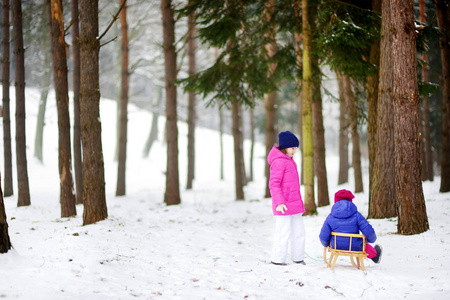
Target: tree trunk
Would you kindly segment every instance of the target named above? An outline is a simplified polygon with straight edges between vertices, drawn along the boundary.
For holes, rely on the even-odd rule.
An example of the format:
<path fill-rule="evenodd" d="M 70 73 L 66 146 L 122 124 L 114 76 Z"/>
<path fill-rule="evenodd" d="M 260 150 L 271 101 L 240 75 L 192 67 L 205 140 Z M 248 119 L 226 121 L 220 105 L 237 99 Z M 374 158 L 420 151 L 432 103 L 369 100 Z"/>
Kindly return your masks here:
<path fill-rule="evenodd" d="M 312 44 L 311 64 L 312 70 L 312 85 L 313 83 L 312 92 L 313 92 L 312 99 L 313 144 L 314 154 L 314 162 L 315 172 L 317 179 L 318 201 L 318 206 L 322 207 L 330 204 L 329 199 L 328 182 L 327 177 L 326 162 L 325 139 L 325 132 L 323 122 L 322 100 L 321 91 L 322 76 L 319 64 L 319 59 L 315 52 L 316 47 L 314 41 Z M 310 20 L 315 20 L 317 16 L 317 2 L 313 1 L 313 5 L 310 6 Z M 317 37 L 317 29 L 314 21 L 310 22 L 313 40 Z"/>
<path fill-rule="evenodd" d="M 58 115 L 59 166 L 60 182 L 60 193 L 61 217 L 70 217 L 76 215 L 75 199 L 72 172 L 71 148 L 70 133 L 69 100 L 68 93 L 68 73 L 66 57 L 66 51 L 64 37 L 63 9 L 61 0 L 51 0 L 51 23 L 52 29 L 51 34 L 52 38 L 51 41 L 54 51 L 52 57 L 54 76 L 54 82 Z"/>
<path fill-rule="evenodd" d="M 15 83 L 16 105 L 16 157 L 17 165 L 18 187 L 18 206 L 27 206 L 31 204 L 30 197 L 28 177 L 26 149 L 25 104 L 25 78 L 24 55 L 23 39 L 22 20 L 22 15 L 21 0 L 13 0 L 12 3 L 13 27 L 14 51 L 15 59 Z"/>
<path fill-rule="evenodd" d="M 376 119 L 375 154 L 369 199 L 369 218 L 388 218 L 397 216 L 397 198 L 395 190 L 395 165 L 393 153 L 394 153 L 394 119 L 392 114 L 393 108 L 392 98 L 393 82 L 392 42 L 393 36 L 391 29 L 391 22 L 390 13 L 391 5 L 389 1 L 382 1 L 382 22 L 380 48 L 380 59 L 378 97 Z"/>
<path fill-rule="evenodd" d="M 39 41 L 43 54 L 44 58 L 42 72 L 40 91 L 40 97 L 36 128 L 35 141 L 34 151 L 34 155 L 42 164 L 43 160 L 43 138 L 45 122 L 45 116 L 46 106 L 48 95 L 50 89 L 52 72 L 52 64 L 51 60 L 54 52 L 51 43 L 52 35 L 51 12 L 51 8 L 50 1 L 46 1 L 46 5 L 44 7 L 46 13 L 45 14 L 47 22 L 46 21 L 48 32 L 48 39 L 43 39 Z"/>
<path fill-rule="evenodd" d="M 43 138 L 45 122 L 45 117 L 46 105 L 49 91 L 51 82 L 51 68 L 47 68 L 50 64 L 50 52 L 47 47 L 47 51 L 44 50 L 44 60 L 43 64 L 44 68 L 41 79 L 41 88 L 39 106 L 37 118 L 36 130 L 34 152 L 34 156 L 41 162 L 43 162 Z"/>
<path fill-rule="evenodd" d="M 243 188 L 244 182 L 242 168 L 243 168 L 242 163 L 242 149 L 241 145 L 240 122 L 240 116 L 239 114 L 240 110 L 239 108 L 240 104 L 236 98 L 233 99 L 231 104 L 232 116 L 232 128 L 234 143 L 235 170 L 236 197 L 236 200 L 244 200 L 244 193 Z"/>
<path fill-rule="evenodd" d="M 8 232 L 8 228 L 7 219 L 4 203 L 3 194 L 1 187 L 1 173 L 0 175 L 0 253 L 4 253 L 8 252 L 9 249 L 11 249 L 11 244 Z"/>
<path fill-rule="evenodd" d="M 297 125 L 297 129 L 300 136 L 299 141 L 299 149 L 301 152 L 300 177 L 300 184 L 303 185 L 304 183 L 304 162 L 303 139 L 303 123 L 302 114 L 303 108 L 302 110 L 303 101 L 302 84 L 302 80 L 298 79 L 297 82 L 297 112 L 298 116 Z M 301 32 L 295 32 L 295 39 L 296 61 L 297 65 L 300 66 L 302 65 L 302 52 L 303 54 L 302 45 L 302 41 Z M 300 14 L 301 6 L 301 1 L 297 1 L 295 4 L 296 16 L 297 19 L 301 18 Z"/>
<path fill-rule="evenodd" d="M 167 120 L 166 124 L 167 136 L 167 161 L 166 188 L 164 200 L 167 205 L 175 205 L 181 203 L 179 187 L 178 156 L 178 139 L 177 116 L 177 96 L 175 83 L 177 70 L 176 69 L 175 31 L 172 2 L 171 0 L 162 0 L 161 5 L 163 28 L 163 45 L 165 61 L 165 76 L 166 98 L 166 116 Z"/>
<path fill-rule="evenodd" d="M 393 93 L 394 111 L 395 175 L 396 194 L 398 205 L 398 233 L 405 235 L 422 233 L 429 229 L 423 192 L 422 188 L 420 154 L 420 131 L 419 100 L 417 74 L 416 42 L 414 16 L 414 3 L 407 0 L 393 0 L 391 8 L 391 14 L 393 37 L 392 47 L 395 51 L 393 56 Z"/>
<path fill-rule="evenodd" d="M 422 119 L 423 117 L 422 128 L 423 137 L 422 138 L 423 144 L 422 148 L 424 153 L 422 160 L 423 167 L 422 172 L 422 180 L 428 180 L 433 181 L 433 168 L 432 153 L 431 144 L 430 121 L 430 115 L 429 98 L 425 95 L 422 100 L 423 100 Z M 421 53 L 421 58 L 424 63 L 422 69 L 422 81 L 427 83 L 429 79 L 428 74 L 428 55 L 425 53 Z M 419 0 L 420 17 L 420 21 L 425 24 L 426 24 L 425 0 Z"/>
<path fill-rule="evenodd" d="M 123 2 L 127 0 L 119 0 L 119 3 L 123 6 L 120 12 L 121 36 L 121 53 L 122 61 L 121 84 L 120 111 L 120 122 L 119 145 L 118 175 L 117 180 L 116 196 L 122 196 L 126 194 L 126 168 L 127 146 L 127 125 L 128 103 L 129 77 L 128 64 L 129 66 L 129 57 L 127 11 L 127 5 Z"/>
<path fill-rule="evenodd" d="M 276 126 L 276 92 L 273 92 L 265 96 L 264 104 L 266 115 L 265 136 L 266 154 L 266 158 L 272 148 L 276 143 L 277 139 Z M 269 185 L 268 187 L 270 176 L 270 166 L 265 159 L 265 170 L 266 182 L 265 197 L 267 198 L 271 197 L 270 192 Z"/>
<path fill-rule="evenodd" d="M 194 92 L 189 92 L 188 97 L 188 140 L 188 150 L 187 148 L 188 155 L 187 178 L 187 189 L 192 189 L 193 181 L 195 177 L 195 139 L 196 117 L 196 96 Z M 196 56 L 195 23 L 195 15 L 191 13 L 188 17 L 188 46 L 189 68 L 189 76 L 195 75 L 196 70 Z"/>
<path fill-rule="evenodd" d="M 355 188 L 354 192 L 357 193 L 363 192 L 362 172 L 361 165 L 360 142 L 359 132 L 358 127 L 358 122 L 357 99 L 352 88 L 353 84 L 348 76 L 344 75 L 343 78 L 343 84 L 347 107 L 347 113 L 349 117 L 350 121 L 350 126 L 352 145 L 352 164 L 354 171 Z"/>
<path fill-rule="evenodd" d="M 254 157 L 255 137 L 255 128 L 254 109 L 252 108 L 251 107 L 249 111 L 250 117 L 250 126 L 251 134 L 250 132 L 251 140 L 250 156 L 249 171 L 249 180 L 250 182 L 254 180 L 253 167 Z"/>
<path fill-rule="evenodd" d="M 439 27 L 445 31 L 444 35 L 440 39 L 440 43 L 442 66 L 443 87 L 442 89 L 443 93 L 442 132 L 442 144 L 441 167 L 441 179 L 440 192 L 450 192 L 450 0 L 436 0 L 435 2 L 437 23 Z"/>
<path fill-rule="evenodd" d="M 161 106 L 163 94 L 163 91 L 161 87 L 159 90 L 157 102 L 152 114 L 152 122 L 150 132 L 144 147 L 143 153 L 143 157 L 148 157 L 152 146 L 153 142 L 157 140 L 158 136 L 158 122 Z"/>
<path fill-rule="evenodd" d="M 72 29 L 72 41 L 73 63 L 73 88 L 74 122 L 73 133 L 74 139 L 73 143 L 74 155 L 74 161 L 76 185 L 76 204 L 83 204 L 83 184 L 82 179 L 83 175 L 82 164 L 81 141 L 80 114 L 80 59 L 79 36 L 79 15 L 78 0 L 71 0 L 71 15 L 73 20 Z"/>
<path fill-rule="evenodd" d="M 349 156 L 348 152 L 349 140 L 348 130 L 349 128 L 349 124 L 347 116 L 347 108 L 342 75 L 337 74 L 339 89 L 340 113 L 339 121 L 340 125 L 339 132 L 339 166 L 338 185 L 343 184 L 348 182 Z"/>
<path fill-rule="evenodd" d="M 12 163 L 11 136 L 10 102 L 10 42 L 9 44 L 10 36 L 10 0 L 3 0 L 2 7 L 2 53 L 1 57 L 2 69 L 2 95 L 3 111 L 2 110 L 3 123 L 4 163 L 5 171 L 4 169 L 5 181 L 4 196 L 7 197 L 13 195 Z"/>
<path fill-rule="evenodd" d="M 241 175 L 243 187 L 247 185 L 247 180 L 245 164 L 244 155 L 244 129 L 243 122 L 244 124 L 243 115 L 244 117 L 242 106 L 243 105 L 239 104 L 238 108 L 238 112 L 239 120 L 238 118 L 239 124 L 238 122 L 239 130 L 239 144 L 240 151 L 239 155 L 240 161 L 241 171 L 242 175 Z"/>
<path fill-rule="evenodd" d="M 96 38 L 99 36 L 98 27 L 98 1 L 80 0 L 80 68 L 80 120 L 83 154 L 83 200 L 84 206 L 83 225 L 91 224 L 106 219 L 108 215 L 105 194 L 104 166 L 101 137 L 100 106 L 99 67 L 99 59 L 100 41 Z"/>
<path fill-rule="evenodd" d="M 366 85 L 367 93 L 368 127 L 368 142 L 369 164 L 369 208 L 371 204 L 372 195 L 375 191 L 373 182 L 374 178 L 374 168 L 377 145 L 377 121 L 378 115 L 377 111 L 379 92 L 379 84 L 380 80 L 379 76 L 380 58 L 380 41 L 376 38 L 371 46 L 369 62 L 376 67 L 376 73 L 371 76 L 368 76 Z M 381 15 L 381 4 L 382 0 L 374 0 L 372 3 L 372 11 Z"/>
<path fill-rule="evenodd" d="M 219 125 L 220 145 L 220 179 L 223 180 L 224 178 L 224 149 L 223 145 L 224 125 L 224 119 L 223 112 L 219 104 L 219 112 L 218 110 L 219 116 Z"/>
<path fill-rule="evenodd" d="M 265 155 L 266 159 L 274 144 L 275 145 L 277 141 L 276 125 L 277 123 L 276 112 L 277 114 L 276 104 L 277 96 L 276 91 L 266 94 L 264 100 L 264 105 L 266 116 L 265 135 L 265 139 L 266 151 Z M 273 57 L 275 54 L 277 45 L 275 41 L 275 31 L 272 25 L 268 31 L 268 35 L 269 40 L 273 40 L 273 42 L 266 45 L 267 52 L 269 57 Z M 270 172 L 270 166 L 265 159 L 265 174 L 266 180 L 265 197 L 267 198 L 271 197 L 270 192 L 269 186 Z M 265 8 L 266 20 L 267 18 L 268 22 L 273 14 L 274 6 L 274 0 L 269 0 Z M 274 72 L 276 68 L 276 64 L 273 63 L 269 65 L 269 77 Z"/>
<path fill-rule="evenodd" d="M 305 206 L 305 215 L 317 214 L 314 192 L 314 153 L 313 148 L 312 125 L 312 68 L 311 53 L 312 37 L 309 14 L 309 0 L 302 0 L 302 18 L 303 40 L 303 79 L 302 77 L 303 89 L 302 116 L 303 130 L 302 136 L 304 159 L 304 167 L 303 165 L 304 174 L 305 194 L 303 199 Z"/>

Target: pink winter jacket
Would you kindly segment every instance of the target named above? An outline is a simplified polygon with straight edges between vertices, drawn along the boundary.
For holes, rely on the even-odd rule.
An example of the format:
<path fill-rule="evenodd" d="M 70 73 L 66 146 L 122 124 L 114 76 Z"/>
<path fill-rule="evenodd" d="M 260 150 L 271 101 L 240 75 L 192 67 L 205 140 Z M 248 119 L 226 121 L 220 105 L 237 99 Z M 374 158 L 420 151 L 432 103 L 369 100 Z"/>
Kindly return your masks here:
<path fill-rule="evenodd" d="M 281 152 L 278 148 L 274 146 L 269 153 L 267 160 L 270 166 L 270 173 L 269 186 L 272 199 L 272 207 L 274 215 L 291 215 L 305 212 L 304 206 L 300 192 L 300 188 L 299 177 L 295 161 L 287 155 Z M 285 204 L 287 209 L 284 214 L 276 210 L 276 207 L 280 204 Z"/>

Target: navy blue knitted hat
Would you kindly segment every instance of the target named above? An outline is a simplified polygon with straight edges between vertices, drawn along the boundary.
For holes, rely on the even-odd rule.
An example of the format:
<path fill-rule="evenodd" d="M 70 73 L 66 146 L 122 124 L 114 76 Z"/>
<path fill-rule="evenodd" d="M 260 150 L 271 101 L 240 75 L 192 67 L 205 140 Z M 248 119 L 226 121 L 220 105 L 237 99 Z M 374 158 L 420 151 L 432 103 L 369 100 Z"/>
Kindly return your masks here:
<path fill-rule="evenodd" d="M 286 131 L 284 132 L 280 132 L 278 135 L 279 145 L 279 149 L 283 149 L 295 147 L 299 147 L 299 141 L 297 137 L 292 133 L 290 131 Z"/>

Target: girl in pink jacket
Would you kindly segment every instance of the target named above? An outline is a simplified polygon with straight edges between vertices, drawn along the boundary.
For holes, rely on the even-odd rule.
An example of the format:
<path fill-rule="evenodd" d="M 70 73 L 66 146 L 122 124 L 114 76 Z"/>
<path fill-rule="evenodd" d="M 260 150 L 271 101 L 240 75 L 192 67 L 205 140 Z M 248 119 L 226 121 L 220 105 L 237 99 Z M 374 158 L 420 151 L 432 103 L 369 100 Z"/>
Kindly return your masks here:
<path fill-rule="evenodd" d="M 290 248 L 291 259 L 296 263 L 304 265 L 305 245 L 305 232 L 302 215 L 305 211 L 304 206 L 300 192 L 300 185 L 297 167 L 293 157 L 299 145 L 299 141 L 295 135 L 289 131 L 285 131 L 278 134 L 279 142 L 279 147 L 274 146 L 269 153 L 267 159 L 270 166 L 270 171 L 269 186 L 272 199 L 272 208 L 275 220 L 275 231 L 271 262 L 276 265 L 285 265 L 289 244 Z"/>

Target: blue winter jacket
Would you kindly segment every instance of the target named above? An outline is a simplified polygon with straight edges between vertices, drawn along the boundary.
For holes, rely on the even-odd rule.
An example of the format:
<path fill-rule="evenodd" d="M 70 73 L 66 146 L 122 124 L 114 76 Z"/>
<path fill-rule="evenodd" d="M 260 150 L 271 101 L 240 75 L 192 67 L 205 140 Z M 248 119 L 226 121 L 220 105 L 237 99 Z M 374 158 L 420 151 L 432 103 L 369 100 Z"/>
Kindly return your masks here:
<path fill-rule="evenodd" d="M 332 239 L 331 232 L 359 234 L 360 232 L 366 236 L 368 242 L 371 243 L 375 242 L 377 238 L 374 229 L 362 215 L 358 212 L 355 204 L 347 200 L 340 200 L 334 204 L 329 215 L 326 219 L 321 230 L 319 237 L 322 244 L 325 247 L 329 246 L 331 241 L 331 246 L 334 247 L 334 235 Z M 348 250 L 350 238 L 348 237 L 337 237 L 337 249 Z M 358 251 L 362 250 L 363 242 L 359 237 L 358 239 L 352 239 L 352 251 Z"/>

